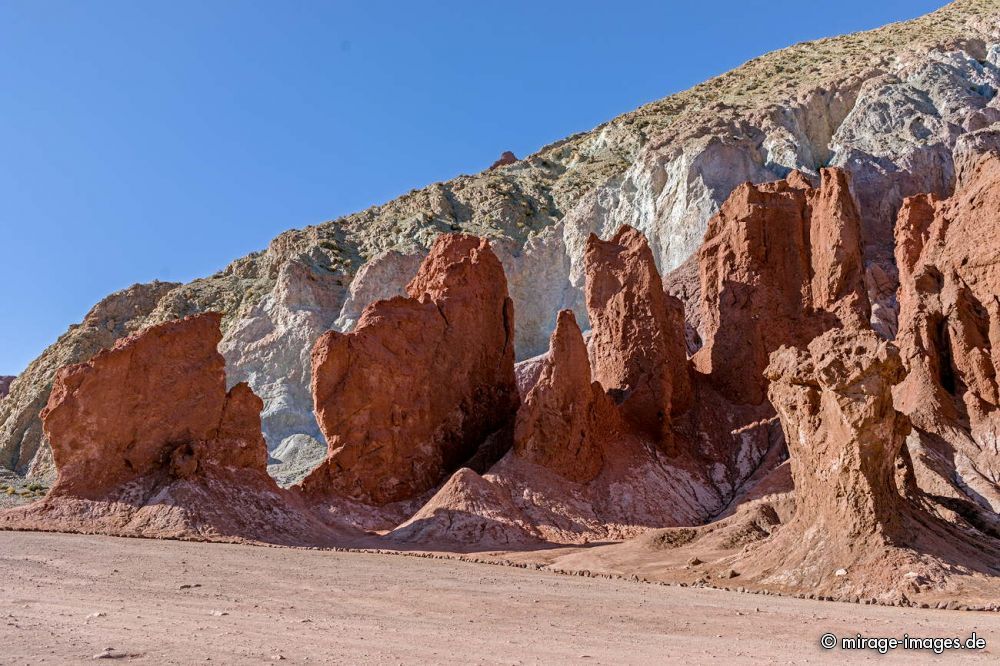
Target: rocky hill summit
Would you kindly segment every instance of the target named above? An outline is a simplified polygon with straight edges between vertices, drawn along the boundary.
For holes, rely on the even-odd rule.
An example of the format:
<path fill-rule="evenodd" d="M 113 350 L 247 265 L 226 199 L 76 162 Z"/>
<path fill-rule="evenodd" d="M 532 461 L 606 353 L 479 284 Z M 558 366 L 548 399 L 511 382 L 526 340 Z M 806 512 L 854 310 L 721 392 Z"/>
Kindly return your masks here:
<path fill-rule="evenodd" d="M 0 402 L 0 466 L 31 477 L 53 477 L 52 451 L 38 415 L 47 402 L 58 368 L 87 359 L 146 326 L 209 311 L 221 312 L 222 352 L 230 385 L 246 382 L 263 401 L 262 430 L 276 476 L 286 458 L 301 478 L 308 457 L 326 450 L 324 435 L 312 412 L 312 347 L 325 331 L 351 332 L 368 302 L 402 295 L 439 234 L 459 231 L 487 239 L 503 266 L 517 318 L 514 347 L 517 361 L 545 353 L 561 310 L 570 310 L 582 331 L 592 328 L 585 283 L 588 237 L 611 238 L 626 223 L 642 234 L 669 291 L 684 302 L 690 352 L 714 336 L 712 320 L 702 320 L 696 256 L 712 216 L 743 182 L 761 184 L 785 178 L 795 171 L 815 180 L 823 167 L 839 167 L 849 174 L 859 217 L 860 271 L 850 289 L 867 297 L 872 329 L 891 340 L 899 328 L 898 275 L 893 230 L 905 197 L 925 193 L 944 200 L 969 162 L 962 151 L 1000 121 L 1000 0 L 959 0 L 925 17 L 863 33 L 803 43 L 761 57 L 687 91 L 647 105 L 519 160 L 507 155 L 484 172 L 434 184 L 354 215 L 278 235 L 265 250 L 237 260 L 215 275 L 184 284 L 158 283 L 134 286 L 108 297 L 29 365 Z M 753 367 L 765 368 L 767 356 L 760 356 Z M 830 289 L 846 287 L 833 276 Z"/>

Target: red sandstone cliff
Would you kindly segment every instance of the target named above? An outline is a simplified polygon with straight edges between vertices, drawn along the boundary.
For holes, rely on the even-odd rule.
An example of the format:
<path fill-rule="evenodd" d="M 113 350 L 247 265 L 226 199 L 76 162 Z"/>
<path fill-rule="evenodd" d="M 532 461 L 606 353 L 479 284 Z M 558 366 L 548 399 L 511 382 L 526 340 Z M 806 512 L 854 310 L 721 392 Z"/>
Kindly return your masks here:
<path fill-rule="evenodd" d="M 699 255 L 701 290 L 701 320 L 705 345 L 693 356 L 697 370 L 708 375 L 721 393 L 737 403 L 760 404 L 766 396 L 766 382 L 763 377 L 769 354 L 783 345 L 801 345 L 836 325 L 853 326 L 863 325 L 871 315 L 861 272 L 860 217 L 850 192 L 847 173 L 833 168 L 823 169 L 821 186 L 815 189 L 797 172 L 785 180 L 761 185 L 744 184 L 736 188 L 709 224 Z"/>
<path fill-rule="evenodd" d="M 459 234 L 441 236 L 407 288 L 409 296 L 379 301 L 366 308 L 353 333 L 328 332 L 317 341 L 313 351 L 313 391 L 316 415 L 330 451 L 327 459 L 301 484 L 305 493 L 316 500 L 333 494 L 379 505 L 415 497 L 433 488 L 475 454 L 488 435 L 511 424 L 519 401 L 513 366 L 513 310 L 502 267 L 486 240 Z"/>

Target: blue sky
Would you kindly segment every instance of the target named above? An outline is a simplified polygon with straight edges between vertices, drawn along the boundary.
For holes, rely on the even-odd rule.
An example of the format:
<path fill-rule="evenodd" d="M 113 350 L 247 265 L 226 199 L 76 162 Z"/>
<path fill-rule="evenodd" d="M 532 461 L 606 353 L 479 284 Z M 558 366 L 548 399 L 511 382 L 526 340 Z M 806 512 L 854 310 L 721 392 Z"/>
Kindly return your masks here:
<path fill-rule="evenodd" d="M 106 293 L 156 278 L 181 282 L 215 272 L 237 257 L 262 248 L 280 231 L 323 221 L 388 200 L 415 187 L 484 169 L 505 149 L 523 156 L 545 144 L 723 72 L 765 52 L 800 41 L 869 28 L 923 14 L 942 5 L 944 0 L 637 2 L 519 2 L 311 2 L 0 0 L 0 357 L 0 374 L 16 374 Z"/>

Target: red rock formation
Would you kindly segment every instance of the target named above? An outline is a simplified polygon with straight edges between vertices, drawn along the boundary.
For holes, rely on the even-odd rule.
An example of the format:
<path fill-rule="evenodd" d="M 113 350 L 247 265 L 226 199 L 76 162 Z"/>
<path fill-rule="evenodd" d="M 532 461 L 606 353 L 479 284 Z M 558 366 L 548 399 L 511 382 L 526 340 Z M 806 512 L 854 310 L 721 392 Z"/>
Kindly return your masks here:
<path fill-rule="evenodd" d="M 112 350 L 101 352 L 88 362 L 61 369 L 42 417 L 59 476 L 53 492 L 92 498 L 104 497 L 109 490 L 162 469 L 170 458 L 189 456 L 193 462 L 181 467 L 192 472 L 200 461 L 222 465 L 265 469 L 266 453 L 259 425 L 260 400 L 244 385 L 238 385 L 227 395 L 225 388 L 224 359 L 215 349 L 221 338 L 219 313 L 211 313 L 157 325 L 119 341 Z"/>
<path fill-rule="evenodd" d="M 683 306 L 679 300 L 665 293 L 651 252 L 642 234 L 628 226 L 623 226 L 610 241 L 603 241 L 593 234 L 588 238 L 584 261 L 586 276 L 586 301 L 593 334 L 590 342 L 591 360 L 594 377 L 621 407 L 624 417 L 648 436 L 669 446 L 671 439 L 670 414 L 682 412 L 691 404 L 692 390 L 688 374 L 684 327 Z"/>
<path fill-rule="evenodd" d="M 962 484 L 974 488 L 973 499 L 995 511 L 1000 510 L 1000 392 L 997 377 L 1000 370 L 1000 177 L 1000 154 L 988 153 L 975 162 L 970 158 L 955 196 L 943 201 L 929 195 L 907 198 L 898 216 L 896 256 L 900 274 L 898 342 L 909 373 L 897 392 L 900 409 L 909 415 L 917 429 L 947 440 L 949 449 L 940 453 L 953 459 L 958 470 L 945 473 L 962 478 Z"/>
<path fill-rule="evenodd" d="M 765 397 L 766 383 L 762 375 L 770 353 L 784 345 L 802 345 L 832 326 L 866 327 L 870 312 L 861 270 L 860 217 L 850 192 L 847 174 L 839 169 L 822 169 L 822 186 L 814 190 L 802 174 L 794 174 L 787 180 L 761 185 L 745 184 L 737 187 L 710 222 L 703 247 L 699 251 L 703 346 L 694 356 L 696 369 L 711 376 L 712 382 L 725 397 L 742 404 L 759 404 Z"/>
<path fill-rule="evenodd" d="M 493 170 L 503 166 L 515 163 L 519 160 L 513 152 L 509 151 L 504 151 L 498 160 L 497 160 L 486 170 Z"/>
<path fill-rule="evenodd" d="M 17 377 L 11 376 L 0 376 L 0 398 L 2 398 L 8 394 L 12 383 Z"/>
<path fill-rule="evenodd" d="M 976 538 L 923 511 L 920 505 L 905 498 L 897 484 L 897 461 L 911 425 L 908 418 L 894 408 L 893 388 L 905 375 L 898 349 L 871 331 L 835 328 L 810 341 L 807 351 L 786 346 L 773 353 L 765 373 L 770 382 L 768 397 L 778 412 L 789 449 L 795 499 L 794 515 L 770 538 L 728 560 L 746 581 L 774 589 L 811 591 L 843 598 L 869 597 L 900 603 L 908 592 L 920 592 L 913 579 L 944 581 L 952 565 L 957 564 L 988 573 L 999 553 L 996 542 Z"/>
<path fill-rule="evenodd" d="M 903 367 L 897 350 L 871 331 L 850 331 L 838 327 L 809 342 L 808 352 L 786 346 L 774 353 L 765 372 L 770 382 L 769 397 L 779 414 L 789 450 L 796 495 L 796 513 L 789 529 L 813 532 L 831 546 L 849 548 L 860 540 L 876 538 L 891 539 L 900 536 L 902 498 L 894 484 L 895 459 L 909 430 L 909 421 L 893 407 L 891 388 L 903 378 Z"/>
<path fill-rule="evenodd" d="M 471 456 L 488 435 L 512 422 L 519 400 L 514 374 L 513 309 L 501 264 L 485 240 L 459 234 L 441 235 L 407 289 L 409 297 L 379 301 L 366 308 L 353 333 L 326 332 L 313 349 L 313 396 L 318 421 L 329 445 L 330 455 L 301 485 L 306 494 L 317 499 L 333 493 L 380 505 L 413 497 L 432 488 Z"/>
<path fill-rule="evenodd" d="M 0 519 L 0 526 L 157 537 L 249 539 L 301 544 L 330 542 L 330 531 L 304 513 L 291 495 L 279 489 L 266 472 L 267 452 L 259 421 L 263 402 L 243 383 L 227 392 L 223 358 L 216 349 L 221 338 L 219 313 L 208 313 L 150 327 L 121 340 L 87 362 L 61 368 L 42 416 L 44 430 L 50 444 L 59 477 L 45 501 L 5 513 Z"/>
<path fill-rule="evenodd" d="M 613 439 L 619 419 L 615 407 L 597 382 L 592 383 L 587 348 L 571 310 L 564 310 L 559 313 L 556 328 L 551 337 L 549 351 L 538 379 L 526 397 L 517 415 L 514 438 L 514 451 L 521 458 L 549 468 L 567 479 L 581 483 L 592 480 L 601 470 L 604 460 L 604 446 Z"/>

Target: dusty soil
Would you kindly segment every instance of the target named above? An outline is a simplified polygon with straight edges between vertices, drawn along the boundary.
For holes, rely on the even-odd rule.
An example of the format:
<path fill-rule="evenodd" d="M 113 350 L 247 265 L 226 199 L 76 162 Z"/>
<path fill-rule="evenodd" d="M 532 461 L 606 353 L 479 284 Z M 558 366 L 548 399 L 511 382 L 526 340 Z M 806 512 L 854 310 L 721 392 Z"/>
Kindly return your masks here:
<path fill-rule="evenodd" d="M 1000 614 L 907 609 L 822 602 L 559 575 L 550 572 L 408 556 L 57 534 L 5 532 L 0 533 L 0 662 L 14 664 L 83 662 L 111 648 L 110 656 L 147 663 L 259 663 L 283 658 L 289 663 L 612 663 L 701 662 L 721 658 L 726 663 L 885 661 L 908 663 L 943 660 L 932 653 L 896 650 L 885 656 L 872 652 L 823 651 L 818 645 L 821 634 L 881 636 L 966 637 L 973 631 L 988 642 L 985 651 L 948 651 L 942 659 L 994 663 L 1000 653 Z"/>

